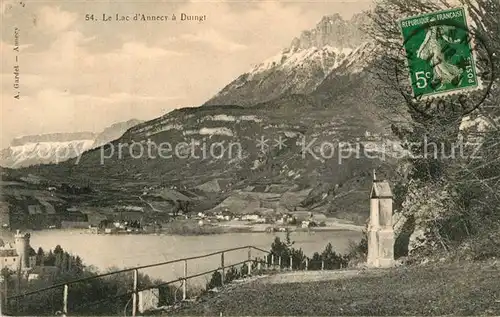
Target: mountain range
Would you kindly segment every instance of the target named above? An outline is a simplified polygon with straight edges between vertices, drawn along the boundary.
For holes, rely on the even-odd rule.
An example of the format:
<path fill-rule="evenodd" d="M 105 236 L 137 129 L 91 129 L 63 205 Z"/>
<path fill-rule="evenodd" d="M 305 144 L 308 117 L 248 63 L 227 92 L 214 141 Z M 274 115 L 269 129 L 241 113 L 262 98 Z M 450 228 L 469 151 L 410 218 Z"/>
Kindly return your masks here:
<path fill-rule="evenodd" d="M 6 170 L 3 174 L 11 176 L 17 173 L 37 175 L 51 184 L 65 182 L 93 188 L 93 194 L 72 199 L 71 204 L 80 208 L 112 208 L 117 205 L 140 206 L 153 213 L 165 210 L 156 197 L 190 197 L 192 211 L 215 210 L 231 205 L 232 212 L 240 213 L 250 206 L 277 211 L 304 210 L 318 212 L 363 224 L 368 215 L 368 198 L 373 168 L 390 179 L 394 173 L 394 160 L 384 147 L 398 145 L 388 137 L 390 122 L 385 119 L 392 114 L 385 93 L 378 88 L 378 78 L 370 70 L 378 56 L 376 48 L 363 34 L 360 27 L 365 18 L 363 14 L 357 15 L 347 22 L 336 14 L 323 17 L 315 27 L 302 33 L 283 51 L 257 65 L 237 78 L 199 107 L 178 109 L 152 120 L 128 126 L 120 126 L 126 133 L 111 133 L 102 138 L 96 137 L 93 144 L 101 144 L 113 139 L 109 144 L 86 151 L 79 158 L 39 167 L 29 167 L 18 171 Z M 156 148 L 153 155 L 139 155 L 137 151 L 149 145 L 164 144 L 170 157 L 160 157 Z M 211 147 L 217 147 L 218 153 L 202 156 Z M 274 194 L 272 202 L 269 201 L 269 194 Z M 221 155 L 221 146 L 226 150 Z"/>
<path fill-rule="evenodd" d="M 0 151 L 0 166 L 11 168 L 18 168 L 42 164 L 58 163 L 78 156 L 86 151 L 100 146 L 118 138 L 129 128 L 141 122 L 141 121 L 134 119 L 125 122 L 115 123 L 100 133 L 87 132 L 57 133 L 25 136 L 13 139 L 9 147 Z"/>
<path fill-rule="evenodd" d="M 369 41 L 360 29 L 362 22 L 366 19 L 365 14 L 357 14 L 349 21 L 345 21 L 337 14 L 322 18 L 315 28 L 303 32 L 300 36 L 293 39 L 290 45 L 281 52 L 257 65 L 230 83 L 217 94 L 205 103 L 205 105 L 226 105 L 235 104 L 243 106 L 250 106 L 291 94 L 307 94 L 311 93 L 324 81 L 327 76 L 344 63 L 353 62 L 356 55 L 350 53 L 363 47 Z"/>

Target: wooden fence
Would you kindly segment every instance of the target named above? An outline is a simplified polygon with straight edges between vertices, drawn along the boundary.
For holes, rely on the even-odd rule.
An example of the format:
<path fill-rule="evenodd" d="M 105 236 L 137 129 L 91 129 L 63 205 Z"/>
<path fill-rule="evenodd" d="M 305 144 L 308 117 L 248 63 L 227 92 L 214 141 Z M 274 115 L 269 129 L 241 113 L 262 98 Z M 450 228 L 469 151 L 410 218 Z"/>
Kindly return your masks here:
<path fill-rule="evenodd" d="M 294 264 L 292 254 L 285 260 L 281 255 L 253 246 L 245 246 L 224 250 L 202 255 L 167 261 L 159 263 L 129 268 L 70 281 L 64 283 L 56 284 L 36 290 L 12 296 L 6 298 L 6 302 L 10 305 L 4 305 L 3 314 L 8 313 L 6 308 L 11 307 L 12 303 L 16 305 L 20 299 L 33 295 L 58 289 L 60 289 L 62 298 L 62 306 L 60 311 L 63 316 L 68 316 L 72 313 L 68 310 L 68 297 L 72 287 L 78 284 L 105 277 L 128 272 L 133 273 L 133 283 L 129 292 L 115 296 L 103 298 L 100 302 L 109 302 L 119 297 L 130 296 L 132 301 L 131 308 L 132 317 L 137 315 L 138 301 L 138 292 L 145 291 L 180 282 L 182 283 L 182 300 L 188 299 L 188 292 L 187 288 L 188 280 L 219 271 L 221 275 L 221 282 L 224 286 L 227 269 L 241 265 L 246 266 L 248 275 L 252 275 L 252 269 L 259 273 L 269 269 L 288 270 L 298 269 L 299 270 L 308 270 L 311 263 L 310 259 L 306 257 L 304 261 L 300 265 Z M 182 261 L 184 265 L 183 276 L 180 278 L 162 283 L 140 288 L 138 285 L 139 271 L 150 268 L 174 264 Z M 191 275 L 188 275 L 188 262 L 194 260 L 213 256 L 220 255 L 220 266 L 211 270 Z M 248 254 L 246 259 L 242 261 L 228 265 L 225 262 L 225 255 L 231 252 L 248 249 Z M 261 254 L 265 254 L 264 259 L 255 257 L 252 261 L 252 249 Z M 321 270 L 325 269 L 325 262 L 321 260 Z M 0 312 L 2 312 L 2 304 L 0 300 Z"/>

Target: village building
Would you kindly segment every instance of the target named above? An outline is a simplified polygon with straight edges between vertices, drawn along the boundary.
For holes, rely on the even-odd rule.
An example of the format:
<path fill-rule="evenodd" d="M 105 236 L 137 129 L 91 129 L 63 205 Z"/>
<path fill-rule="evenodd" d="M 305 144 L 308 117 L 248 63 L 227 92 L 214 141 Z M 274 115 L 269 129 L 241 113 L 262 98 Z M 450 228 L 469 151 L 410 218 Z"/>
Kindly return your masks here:
<path fill-rule="evenodd" d="M 302 221 L 301 226 L 302 228 L 306 228 L 317 227 L 318 226 L 317 223 L 311 220 L 304 220 L 305 221 Z"/>
<path fill-rule="evenodd" d="M 223 210 L 220 210 L 214 213 L 215 218 L 218 220 L 226 221 L 230 221 L 233 217 L 233 213 L 228 210 L 228 208 L 224 208 Z"/>
<path fill-rule="evenodd" d="M 246 214 L 248 215 L 243 215 L 241 218 L 242 220 L 247 221 L 257 221 L 261 219 L 261 216 L 258 214 Z"/>

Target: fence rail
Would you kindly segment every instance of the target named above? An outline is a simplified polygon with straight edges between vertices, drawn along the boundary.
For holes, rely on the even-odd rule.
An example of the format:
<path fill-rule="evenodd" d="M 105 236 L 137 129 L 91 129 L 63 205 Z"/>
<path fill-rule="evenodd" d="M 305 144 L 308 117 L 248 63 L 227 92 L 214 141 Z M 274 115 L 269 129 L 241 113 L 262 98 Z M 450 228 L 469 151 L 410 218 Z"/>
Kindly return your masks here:
<path fill-rule="evenodd" d="M 257 272 L 261 272 L 263 264 L 265 269 L 276 269 L 277 266 L 280 271 L 283 269 L 293 270 L 295 266 L 298 270 L 306 270 L 310 269 L 310 264 L 315 262 L 306 257 L 302 263 L 298 263 L 294 266 L 293 258 L 291 254 L 285 263 L 282 255 L 253 246 L 244 246 L 224 250 L 202 255 L 184 258 L 119 270 L 87 277 L 53 285 L 35 290 L 7 297 L 6 303 L 16 302 L 17 306 L 20 299 L 33 295 L 58 289 L 62 289 L 62 306 L 60 311 L 63 316 L 67 316 L 71 313 L 68 308 L 68 297 L 71 290 L 71 286 L 105 277 L 123 273 L 133 272 L 133 282 L 132 289 L 125 293 L 106 297 L 98 301 L 90 304 L 96 304 L 106 302 L 122 297 L 131 296 L 132 304 L 131 309 L 132 316 L 136 316 L 138 306 L 137 304 L 139 291 L 140 292 L 182 282 L 182 300 L 187 300 L 187 284 L 188 280 L 216 272 L 221 271 L 221 284 L 224 285 L 227 270 L 240 265 L 246 266 L 246 275 L 251 275 L 254 265 Z M 173 264 L 184 262 L 183 277 L 165 282 L 144 287 L 138 287 L 139 271 L 141 270 Z M 196 274 L 188 275 L 188 261 L 210 257 L 216 255 L 220 255 L 220 264 L 217 268 Z M 236 251 L 248 249 L 248 255 L 247 259 L 239 262 L 227 265 L 225 262 L 225 254 Z M 265 260 L 256 257 L 252 260 L 252 249 L 265 254 Z M 325 261 L 321 261 L 321 270 L 325 269 Z M 89 306 L 87 304 L 75 308 Z M 2 304 L 0 299 L 0 313 Z M 177 302 L 175 298 L 173 302 Z"/>

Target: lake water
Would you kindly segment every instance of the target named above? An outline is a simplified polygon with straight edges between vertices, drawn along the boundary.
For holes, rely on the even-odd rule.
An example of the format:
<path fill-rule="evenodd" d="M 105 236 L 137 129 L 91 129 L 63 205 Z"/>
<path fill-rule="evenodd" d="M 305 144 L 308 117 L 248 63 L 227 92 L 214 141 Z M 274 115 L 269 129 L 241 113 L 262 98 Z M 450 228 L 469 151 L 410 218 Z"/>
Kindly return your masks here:
<path fill-rule="evenodd" d="M 59 244 L 65 250 L 73 254 L 80 256 L 86 265 L 92 265 L 103 271 L 112 267 L 117 268 L 124 268 L 158 263 L 177 259 L 206 254 L 231 248 L 250 245 L 269 250 L 276 235 L 285 240 L 285 233 L 234 233 L 200 236 L 152 235 L 100 235 L 87 233 L 83 231 L 53 230 L 49 231 L 35 231 L 31 233 L 31 246 L 36 250 L 41 246 L 46 252 Z M 320 231 L 318 232 L 291 232 L 291 238 L 295 248 L 302 248 L 306 255 L 310 256 L 315 252 L 321 252 L 329 241 L 333 246 L 335 251 L 342 253 L 346 251 L 350 240 L 358 242 L 361 238 L 361 233 L 352 231 Z M 151 276 L 168 280 L 173 280 L 183 276 L 183 262 L 158 267 L 152 268 L 140 271 Z M 220 254 L 206 258 L 188 261 L 188 275 L 199 273 L 213 269 L 220 265 Z M 233 251 L 225 255 L 225 261 L 227 265 L 245 260 L 248 256 L 248 250 Z M 252 250 L 252 257 L 263 255 L 260 251 Z"/>

